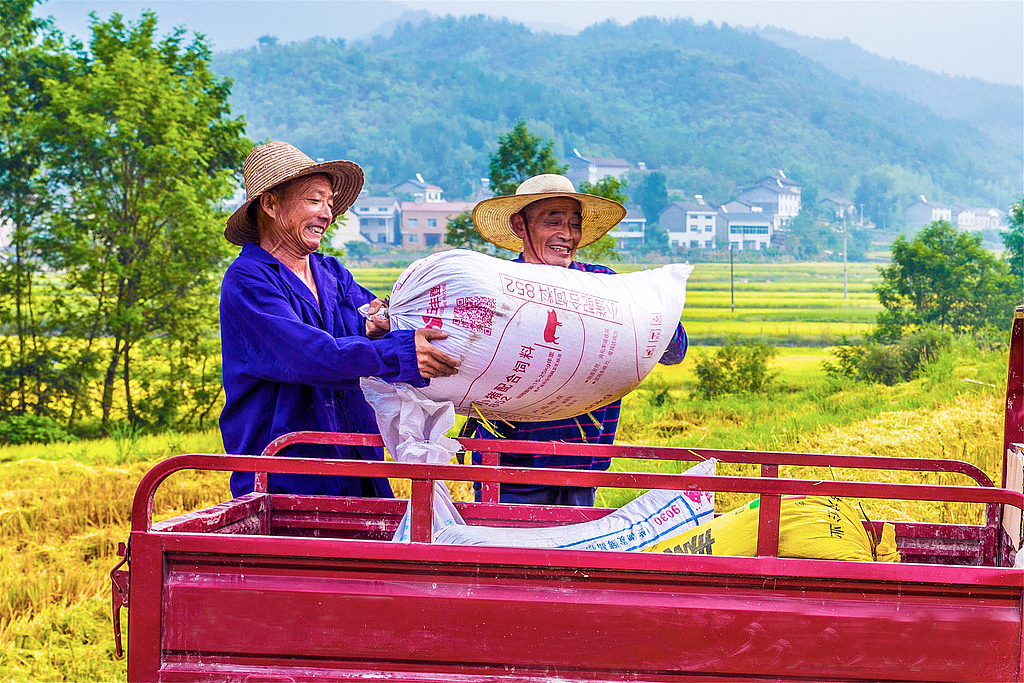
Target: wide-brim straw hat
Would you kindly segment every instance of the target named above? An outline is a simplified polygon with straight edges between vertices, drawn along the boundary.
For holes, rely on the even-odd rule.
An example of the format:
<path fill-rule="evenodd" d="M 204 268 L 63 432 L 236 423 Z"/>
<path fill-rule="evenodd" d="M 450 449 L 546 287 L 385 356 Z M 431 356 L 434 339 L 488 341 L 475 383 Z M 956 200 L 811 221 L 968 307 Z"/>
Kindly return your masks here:
<path fill-rule="evenodd" d="M 352 161 L 342 160 L 317 163 L 289 143 L 277 141 L 258 146 L 249 153 L 243 165 L 243 175 L 247 199 L 228 219 L 224 234 L 227 240 L 236 245 L 241 246 L 248 242 L 260 243 L 253 204 L 264 192 L 290 180 L 318 173 L 329 176 L 334 194 L 332 210 L 334 218 L 342 214 L 357 200 L 363 184 L 364 175 L 360 166 Z"/>
<path fill-rule="evenodd" d="M 501 196 L 482 201 L 474 209 L 472 215 L 473 225 L 482 237 L 493 244 L 513 252 L 522 252 L 524 248 L 523 240 L 512 231 L 511 216 L 530 204 L 543 199 L 557 197 L 569 197 L 579 202 L 581 207 L 581 224 L 582 236 L 578 246 L 583 247 L 598 240 L 622 220 L 626 214 L 626 209 L 618 202 L 594 195 L 577 192 L 572 182 L 566 176 L 555 174 L 541 174 L 523 181 L 518 187 L 515 195 Z"/>

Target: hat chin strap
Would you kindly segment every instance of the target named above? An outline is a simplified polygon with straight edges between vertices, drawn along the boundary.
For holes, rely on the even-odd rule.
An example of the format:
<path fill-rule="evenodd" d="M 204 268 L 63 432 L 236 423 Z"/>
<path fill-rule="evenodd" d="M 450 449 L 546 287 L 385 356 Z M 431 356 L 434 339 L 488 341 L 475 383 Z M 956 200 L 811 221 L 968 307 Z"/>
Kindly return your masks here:
<path fill-rule="evenodd" d="M 525 216 L 524 219 L 524 253 L 527 247 L 536 258 L 539 263 L 545 263 L 536 248 L 531 235 Z"/>

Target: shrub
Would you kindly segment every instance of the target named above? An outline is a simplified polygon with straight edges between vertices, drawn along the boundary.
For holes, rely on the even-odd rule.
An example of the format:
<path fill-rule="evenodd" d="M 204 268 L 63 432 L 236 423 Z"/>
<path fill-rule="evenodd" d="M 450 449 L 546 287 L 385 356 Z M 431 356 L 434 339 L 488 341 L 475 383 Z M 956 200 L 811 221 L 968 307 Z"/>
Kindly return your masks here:
<path fill-rule="evenodd" d="M 925 365 L 935 360 L 942 351 L 948 349 L 952 344 L 953 336 L 950 332 L 933 328 L 925 328 L 914 333 L 901 337 L 894 343 L 882 343 L 878 341 L 870 341 L 863 345 L 839 344 L 833 352 L 836 361 L 825 360 L 822 364 L 826 374 L 835 379 L 845 378 L 872 383 L 880 383 L 889 386 L 918 377 Z"/>
<path fill-rule="evenodd" d="M 50 443 L 60 441 L 71 441 L 75 439 L 64 428 L 53 419 L 47 416 L 26 414 L 24 415 L 11 415 L 0 420 L 0 443 L 13 444 L 38 443 Z"/>
<path fill-rule="evenodd" d="M 697 378 L 697 385 L 693 393 L 695 397 L 707 400 L 723 395 L 742 393 L 766 393 L 773 388 L 777 373 L 770 372 L 768 365 L 777 354 L 777 349 L 762 341 L 754 341 L 741 344 L 734 338 L 711 355 L 703 355 L 696 360 L 695 371 Z"/>

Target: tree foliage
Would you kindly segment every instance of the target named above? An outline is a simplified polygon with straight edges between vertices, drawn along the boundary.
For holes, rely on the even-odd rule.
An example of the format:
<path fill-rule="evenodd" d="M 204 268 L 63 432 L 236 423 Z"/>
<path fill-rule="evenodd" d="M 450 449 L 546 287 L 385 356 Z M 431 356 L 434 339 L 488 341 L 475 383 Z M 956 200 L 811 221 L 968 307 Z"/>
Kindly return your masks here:
<path fill-rule="evenodd" d="M 883 282 L 875 287 L 880 302 L 885 309 L 878 318 L 884 337 L 897 338 L 905 326 L 922 327 L 932 325 L 958 332 L 993 325 L 1003 325 L 1015 302 L 1013 280 L 1006 265 L 983 247 L 981 234 L 960 232 L 944 221 L 936 221 L 925 228 L 910 242 L 901 234 L 893 244 L 891 265 L 879 269 Z"/>
<path fill-rule="evenodd" d="M 835 74 L 816 63 L 742 29 L 684 20 L 639 19 L 628 25 L 598 24 L 572 36 L 533 32 L 519 24 L 477 16 L 435 18 L 399 25 L 391 35 L 362 44 L 320 39 L 216 54 L 217 72 L 236 79 L 232 102 L 248 117 L 253 138 L 290 136 L 292 142 L 315 157 L 358 159 L 374 184 L 397 183 L 419 171 L 446 189 L 446 196 L 468 198 L 495 148 L 494 140 L 521 119 L 555 141 L 554 151 L 563 161 L 576 148 L 585 155 L 618 156 L 664 171 L 670 184 L 724 203 L 737 185 L 763 177 L 766 168 L 801 169 L 800 179 L 829 193 L 846 193 L 851 179 L 881 167 L 898 179 L 900 211 L 920 193 L 954 197 L 976 205 L 1005 206 L 1020 191 L 1021 145 L 997 144 L 980 130 L 930 112 L 926 107 Z M 1019 133 L 1020 107 L 1005 115 L 1016 118 Z"/>
<path fill-rule="evenodd" d="M 659 171 L 653 171 L 644 175 L 637 184 L 634 193 L 634 200 L 639 203 L 647 219 L 649 225 L 658 223 L 659 215 L 669 203 L 665 174 Z"/>
<path fill-rule="evenodd" d="M 836 361 L 826 359 L 822 364 L 827 375 L 835 379 L 845 378 L 863 382 L 884 384 L 890 386 L 902 381 L 908 381 L 919 376 L 926 365 L 936 359 L 940 353 L 950 347 L 954 337 L 950 332 L 929 327 L 904 336 L 890 344 L 873 341 L 860 345 L 843 343 L 836 346 L 832 353 Z"/>
<path fill-rule="evenodd" d="M 454 248 L 466 249 L 492 255 L 497 248 L 482 237 L 473 225 L 470 211 L 466 211 L 450 218 L 447 222 L 444 243 Z"/>
<path fill-rule="evenodd" d="M 348 257 L 353 261 L 359 261 L 366 260 L 370 255 L 372 251 L 371 245 L 365 241 L 353 240 L 344 243 L 344 255 Z"/>
<path fill-rule="evenodd" d="M 91 50 L 80 54 L 67 81 L 46 83 L 52 102 L 44 133 L 54 161 L 52 174 L 67 192 L 68 201 L 59 208 L 47 233 L 45 259 L 59 274 L 67 293 L 83 297 L 81 310 L 68 309 L 68 327 L 92 345 L 100 335 L 113 337 L 105 352 L 100 408 L 104 427 L 109 424 L 119 368 L 130 423 L 167 420 L 169 394 L 145 416 L 136 411 L 132 391 L 132 354 L 140 341 L 157 334 L 179 342 L 179 351 L 196 351 L 196 331 L 215 327 L 216 317 L 208 303 L 228 251 L 222 236 L 224 220 L 215 207 L 231 194 L 233 179 L 248 148 L 242 138 L 243 122 L 228 118 L 228 85 L 209 70 L 210 49 L 200 38 L 185 46 L 182 28 L 156 42 L 157 14 L 145 12 L 137 24 L 127 26 L 116 12 L 107 23 L 93 17 Z M 175 353 L 168 359 L 172 368 L 189 358 Z"/>
<path fill-rule="evenodd" d="M 873 221 L 877 226 L 890 225 L 899 200 L 895 182 L 891 175 L 880 169 L 874 169 L 861 176 L 854 194 L 854 204 L 863 210 L 864 218 Z"/>
<path fill-rule="evenodd" d="M 629 180 L 615 178 L 614 176 L 607 176 L 592 184 L 587 181 L 582 181 L 577 189 L 582 193 L 594 195 L 624 204 L 629 200 L 625 190 Z M 603 263 L 619 261 L 620 257 L 615 240 L 609 234 L 605 234 L 595 242 L 579 249 L 578 254 L 579 260 L 592 263 Z"/>
<path fill-rule="evenodd" d="M 45 418 L 76 388 L 62 365 L 67 349 L 46 332 L 44 316 L 46 297 L 40 295 L 40 285 L 44 277 L 37 235 L 54 191 L 45 173 L 47 163 L 36 120 L 47 111 L 51 101 L 43 86 L 46 81 L 64 78 L 70 58 L 63 44 L 62 37 L 49 22 L 32 18 L 33 0 L 13 0 L 0 4 L 0 98 L 0 418 L 35 413 Z"/>
<path fill-rule="evenodd" d="M 560 174 L 565 172 L 568 167 L 559 165 L 552 138 L 545 141 L 542 136 L 531 133 L 527 127 L 524 119 L 520 118 L 510 132 L 498 136 L 498 149 L 489 158 L 489 176 L 492 189 L 496 196 L 513 195 L 519 184 L 532 176 L 549 173 Z"/>
<path fill-rule="evenodd" d="M 92 17 L 92 39 L 88 50 L 54 30 L 50 22 L 32 18 L 32 0 L 0 2 L 0 167 L 0 214 L 5 218 L 0 241 L 0 442 L 64 439 L 76 432 L 93 433 L 97 411 L 105 428 L 124 415 L 133 431 L 144 424 L 155 428 L 202 424 L 221 397 L 215 296 L 228 249 L 222 234 L 225 216 L 219 207 L 237 185 L 236 173 L 250 144 L 242 136 L 243 122 L 229 117 L 228 83 L 211 73 L 209 48 L 200 38 L 185 46 L 183 29 L 156 40 L 156 16 L 147 12 L 136 24 L 126 25 L 117 13 L 107 22 Z"/>
<path fill-rule="evenodd" d="M 1004 258 L 1016 282 L 1016 300 L 1020 303 L 1024 289 L 1024 197 L 1019 197 L 1017 201 L 1012 204 L 1007 215 L 1009 230 L 1001 234 L 1005 248 Z"/>

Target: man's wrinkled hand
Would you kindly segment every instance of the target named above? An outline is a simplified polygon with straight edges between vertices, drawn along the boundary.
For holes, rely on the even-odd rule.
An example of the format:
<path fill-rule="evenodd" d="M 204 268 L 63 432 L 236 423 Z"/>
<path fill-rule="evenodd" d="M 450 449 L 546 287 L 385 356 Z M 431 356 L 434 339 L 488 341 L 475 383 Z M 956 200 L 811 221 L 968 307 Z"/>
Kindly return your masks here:
<path fill-rule="evenodd" d="M 366 329 L 366 335 L 369 339 L 374 340 L 379 339 L 390 331 L 390 320 L 384 307 L 384 301 L 379 298 L 375 298 L 369 305 L 368 316 L 365 321 Z"/>
<path fill-rule="evenodd" d="M 419 372 L 424 379 L 429 379 L 441 377 L 447 377 L 457 374 L 457 367 L 461 364 L 458 360 L 433 345 L 431 341 L 444 339 L 448 337 L 448 333 L 434 328 L 422 328 L 415 331 L 415 347 Z"/>

